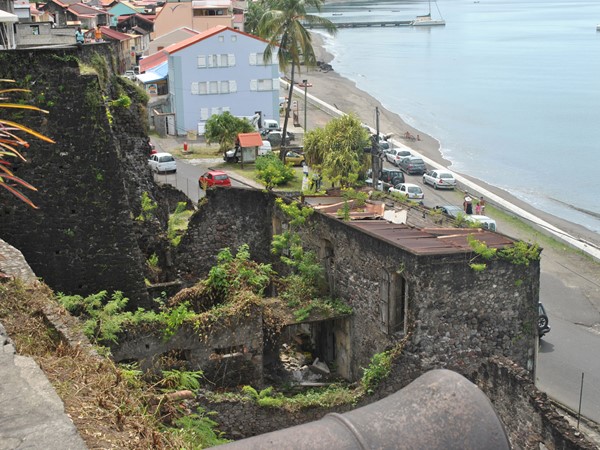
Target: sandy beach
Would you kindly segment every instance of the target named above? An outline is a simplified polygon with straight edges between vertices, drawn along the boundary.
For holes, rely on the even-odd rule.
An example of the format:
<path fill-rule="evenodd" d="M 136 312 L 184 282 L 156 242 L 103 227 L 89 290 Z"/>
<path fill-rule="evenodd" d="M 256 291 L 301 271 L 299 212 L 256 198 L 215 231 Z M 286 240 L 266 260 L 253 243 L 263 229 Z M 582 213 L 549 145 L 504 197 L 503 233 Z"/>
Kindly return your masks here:
<path fill-rule="evenodd" d="M 306 78 L 311 83 L 310 94 L 346 113 L 354 113 L 366 124 L 374 128 L 376 124 L 375 109 L 379 108 L 379 124 L 380 132 L 386 134 L 392 134 L 392 138 L 405 144 L 424 156 L 446 167 L 451 167 L 451 163 L 443 158 L 440 149 L 440 142 L 434 137 L 414 128 L 409 125 L 397 114 L 385 109 L 379 101 L 356 87 L 355 83 L 335 73 L 335 64 L 333 71 L 325 72 L 318 69 L 307 69 L 303 66 L 300 73 L 295 76 L 296 82 Z M 561 229 L 575 237 L 600 247 L 600 236 L 584 227 L 538 210 L 507 192 L 469 175 L 461 174 L 466 178 L 475 182 L 482 187 Z M 331 116 L 313 105 L 308 108 L 310 117 L 309 124 L 309 129 L 324 126 Z M 333 57 L 323 48 L 323 37 L 317 33 L 312 33 L 313 43 L 317 60 L 331 64 Z M 420 140 L 414 141 L 403 139 L 402 135 L 407 131 L 414 136 L 419 136 Z M 528 239 L 516 230 L 511 230 L 507 234 L 522 239 Z"/>

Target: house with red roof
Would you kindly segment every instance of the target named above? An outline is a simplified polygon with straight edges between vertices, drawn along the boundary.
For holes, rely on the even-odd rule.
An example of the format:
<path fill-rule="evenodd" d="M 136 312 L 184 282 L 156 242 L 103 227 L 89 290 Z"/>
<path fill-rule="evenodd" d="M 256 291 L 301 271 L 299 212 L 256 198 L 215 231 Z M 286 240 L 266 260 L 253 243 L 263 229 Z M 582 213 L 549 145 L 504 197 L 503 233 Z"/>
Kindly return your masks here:
<path fill-rule="evenodd" d="M 140 61 L 140 73 L 168 62 L 168 72 L 169 112 L 175 114 L 175 134 L 182 135 L 192 132 L 203 134 L 206 122 L 211 115 L 229 111 L 233 116 L 252 117 L 259 110 L 263 118 L 279 120 L 279 70 L 276 58 L 265 65 L 263 61 L 263 53 L 267 45 L 265 40 L 229 27 L 218 26 L 164 48 Z"/>
<path fill-rule="evenodd" d="M 219 25 L 229 27 L 235 29 L 233 9 L 231 0 L 188 0 L 176 1 L 166 2 L 158 14 L 155 21 L 153 37 L 161 36 L 182 27 L 187 27 L 202 32 Z"/>
<path fill-rule="evenodd" d="M 107 12 L 99 8 L 95 8 L 83 3 L 78 0 L 48 0 L 44 5 L 39 8 L 40 11 L 48 13 L 54 23 L 57 27 L 80 26 L 84 29 L 90 29 L 94 28 L 98 25 L 108 25 L 110 16 Z"/>

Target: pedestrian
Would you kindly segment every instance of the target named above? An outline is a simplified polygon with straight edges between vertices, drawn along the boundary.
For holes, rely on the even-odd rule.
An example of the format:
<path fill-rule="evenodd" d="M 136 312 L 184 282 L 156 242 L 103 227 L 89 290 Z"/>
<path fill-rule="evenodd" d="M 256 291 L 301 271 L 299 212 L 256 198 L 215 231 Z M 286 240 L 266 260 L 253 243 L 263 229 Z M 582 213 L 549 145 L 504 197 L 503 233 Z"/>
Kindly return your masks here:
<path fill-rule="evenodd" d="M 75 34 L 76 42 L 78 45 L 82 45 L 84 42 L 84 34 L 80 27 L 78 27 Z"/>
<path fill-rule="evenodd" d="M 321 174 L 319 173 L 317 177 L 316 184 L 316 190 L 319 191 L 320 191 L 321 186 L 322 178 Z"/>
<path fill-rule="evenodd" d="M 480 215 L 481 213 L 481 206 L 479 202 L 475 205 L 475 213 L 476 215 Z"/>
<path fill-rule="evenodd" d="M 97 25 L 94 33 L 95 41 L 96 42 L 101 42 L 102 40 L 102 32 L 100 26 L 101 25 Z"/>
<path fill-rule="evenodd" d="M 486 203 L 482 195 L 479 200 L 478 204 L 480 207 L 481 214 L 485 214 L 485 207 Z"/>
<path fill-rule="evenodd" d="M 471 215 L 473 214 L 472 203 L 472 198 L 468 195 L 470 194 L 466 194 L 464 198 L 463 206 L 466 214 Z"/>
<path fill-rule="evenodd" d="M 303 168 L 303 175 L 306 179 L 309 175 L 309 168 L 306 162 L 304 161 L 302 162 Z"/>

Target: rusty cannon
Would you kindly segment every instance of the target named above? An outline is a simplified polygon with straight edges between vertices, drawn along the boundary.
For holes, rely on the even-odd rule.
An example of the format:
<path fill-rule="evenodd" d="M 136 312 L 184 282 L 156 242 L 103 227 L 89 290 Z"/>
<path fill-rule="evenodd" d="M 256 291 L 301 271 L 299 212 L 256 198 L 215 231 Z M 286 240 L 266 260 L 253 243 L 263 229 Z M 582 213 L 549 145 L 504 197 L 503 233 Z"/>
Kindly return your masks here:
<path fill-rule="evenodd" d="M 489 400 L 479 388 L 462 376 L 449 370 L 433 370 L 423 375 L 399 391 L 381 400 L 344 414 L 331 413 L 317 421 L 241 440 L 218 447 L 224 450 L 278 449 L 342 450 L 351 449 L 412 449 L 443 450 L 454 449 L 509 450 L 510 446 L 504 427 Z"/>

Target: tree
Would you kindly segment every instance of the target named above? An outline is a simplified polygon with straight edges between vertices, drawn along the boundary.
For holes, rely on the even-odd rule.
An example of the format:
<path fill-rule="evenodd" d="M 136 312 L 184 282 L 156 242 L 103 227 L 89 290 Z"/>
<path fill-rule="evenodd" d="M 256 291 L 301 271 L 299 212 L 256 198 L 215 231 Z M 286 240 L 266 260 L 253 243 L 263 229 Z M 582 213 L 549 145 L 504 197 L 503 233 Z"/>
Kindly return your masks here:
<path fill-rule="evenodd" d="M 220 151 L 225 151 L 234 146 L 238 134 L 255 131 L 255 129 L 247 119 L 235 117 L 228 112 L 223 112 L 225 113 L 212 115 L 206 122 L 205 135 L 207 143 L 218 142 L 220 146 Z"/>
<path fill-rule="evenodd" d="M 306 134 L 304 144 L 305 159 L 310 166 L 321 171 L 322 175 L 335 183 L 339 183 L 343 187 L 350 186 L 358 180 L 360 174 L 367 171 L 370 161 L 370 153 L 365 153 L 364 148 L 370 146 L 370 137 L 368 132 L 362 125 L 357 116 L 350 114 L 333 119 L 323 128 L 318 128 Z"/>
<path fill-rule="evenodd" d="M 39 139 L 54 144 L 53 140 L 27 127 L 9 120 L 0 119 L 0 186 L 7 190 L 12 194 L 33 208 L 38 209 L 33 202 L 18 189 L 22 187 L 35 191 L 38 191 L 35 187 L 20 178 L 15 176 L 10 169 L 11 163 L 4 158 L 11 157 L 18 158 L 25 162 L 26 160 L 17 149 L 17 147 L 29 148 L 29 143 L 15 134 L 20 131 L 27 133 Z M 8 103 L 0 103 L 0 108 L 11 109 L 22 109 L 43 112 L 44 114 L 49 112 L 31 105 Z M 0 101 L 6 100 L 5 94 L 17 92 L 30 93 L 29 89 L 12 88 L 0 90 Z M 0 82 L 9 83 L 14 83 L 14 80 L 1 79 Z"/>
<path fill-rule="evenodd" d="M 244 31 L 248 33 L 258 35 L 258 26 L 261 18 L 268 8 L 267 0 L 258 0 L 249 2 L 248 7 L 248 11 L 244 16 L 245 20 L 244 25 Z"/>
<path fill-rule="evenodd" d="M 263 56 L 265 63 L 271 62 L 273 52 L 276 48 L 280 71 L 285 72 L 291 63 L 289 90 L 282 135 L 286 136 L 294 84 L 295 69 L 303 63 L 305 66 L 312 67 L 316 66 L 316 59 L 312 45 L 311 33 L 305 28 L 303 24 L 320 26 L 330 33 L 335 34 L 337 28 L 330 20 L 311 14 L 307 14 L 306 9 L 311 8 L 320 11 L 323 4 L 323 0 L 267 0 L 269 8 L 262 16 L 259 22 L 258 29 L 259 36 L 269 40 Z M 280 151 L 280 159 L 285 160 L 286 146 L 284 141 Z"/>

